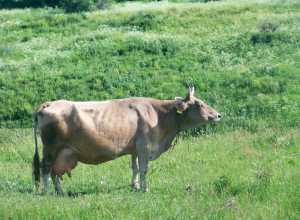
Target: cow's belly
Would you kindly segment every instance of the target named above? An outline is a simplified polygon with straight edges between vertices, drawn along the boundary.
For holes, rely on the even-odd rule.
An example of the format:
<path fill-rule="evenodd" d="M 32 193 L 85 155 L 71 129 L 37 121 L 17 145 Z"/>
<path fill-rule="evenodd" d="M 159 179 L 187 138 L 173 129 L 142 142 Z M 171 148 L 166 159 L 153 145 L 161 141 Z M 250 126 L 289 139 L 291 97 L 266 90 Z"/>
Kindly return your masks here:
<path fill-rule="evenodd" d="M 136 154 L 135 147 L 130 143 L 122 143 L 117 140 L 111 140 L 103 137 L 101 140 L 101 138 L 93 140 L 93 139 L 74 140 L 67 145 L 74 151 L 78 158 L 79 162 L 87 164 L 92 164 L 96 165 L 108 161 L 116 159 L 121 156 L 129 154 Z"/>

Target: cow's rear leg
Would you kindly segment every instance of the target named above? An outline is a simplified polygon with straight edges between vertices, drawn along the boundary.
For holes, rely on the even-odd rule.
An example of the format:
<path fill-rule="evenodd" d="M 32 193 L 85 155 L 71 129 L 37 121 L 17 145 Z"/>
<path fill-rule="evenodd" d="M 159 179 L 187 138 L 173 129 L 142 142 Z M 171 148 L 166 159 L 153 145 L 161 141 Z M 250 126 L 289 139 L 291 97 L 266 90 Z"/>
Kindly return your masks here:
<path fill-rule="evenodd" d="M 55 162 L 56 157 L 54 157 L 51 155 L 44 155 L 44 156 L 41 162 L 41 167 L 42 177 L 44 185 L 44 189 L 43 189 L 45 193 L 49 193 L 49 176 L 51 168 Z"/>
<path fill-rule="evenodd" d="M 138 157 L 136 155 L 132 155 L 132 159 L 131 157 L 132 163 L 132 165 L 133 175 L 131 188 L 132 187 L 136 189 L 140 188 L 138 182 L 138 176 L 139 170 L 138 161 Z"/>
<path fill-rule="evenodd" d="M 65 195 L 65 194 L 62 189 L 60 183 L 60 182 L 57 175 L 51 170 L 51 176 L 53 183 L 53 184 L 55 188 L 56 193 L 59 195 Z"/>

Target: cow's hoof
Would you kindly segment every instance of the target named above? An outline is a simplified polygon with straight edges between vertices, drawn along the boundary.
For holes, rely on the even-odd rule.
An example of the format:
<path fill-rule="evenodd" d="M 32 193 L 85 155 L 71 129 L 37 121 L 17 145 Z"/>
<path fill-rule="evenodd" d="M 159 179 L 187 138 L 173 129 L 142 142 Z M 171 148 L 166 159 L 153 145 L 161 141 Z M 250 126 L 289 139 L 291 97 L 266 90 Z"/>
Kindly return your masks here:
<path fill-rule="evenodd" d="M 148 188 L 144 189 L 141 189 L 145 192 L 150 192 L 150 189 Z"/>
<path fill-rule="evenodd" d="M 140 187 L 138 183 L 134 183 L 136 184 L 132 184 L 131 187 L 135 189 L 139 189 Z"/>
<path fill-rule="evenodd" d="M 66 196 L 67 194 L 62 191 L 56 191 L 56 195 L 61 196 Z"/>
<path fill-rule="evenodd" d="M 49 191 L 43 190 L 42 191 L 42 195 L 47 195 L 51 196 L 51 193 Z"/>

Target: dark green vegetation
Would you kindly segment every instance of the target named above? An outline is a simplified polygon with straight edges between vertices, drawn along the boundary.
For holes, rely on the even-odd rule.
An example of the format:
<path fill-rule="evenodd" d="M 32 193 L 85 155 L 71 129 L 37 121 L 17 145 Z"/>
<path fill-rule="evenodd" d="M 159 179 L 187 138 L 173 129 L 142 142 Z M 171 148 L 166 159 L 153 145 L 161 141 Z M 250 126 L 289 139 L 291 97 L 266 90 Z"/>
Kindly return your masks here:
<path fill-rule="evenodd" d="M 99 10 L 106 9 L 110 7 L 112 3 L 128 2 L 125 0 L 0 0 L 0 9 L 27 8 L 40 8 L 45 7 L 60 8 L 64 9 L 66 13 L 83 12 Z M 185 2 L 200 2 L 204 3 L 212 1 L 221 1 L 219 0 L 188 0 Z M 149 2 L 152 0 L 142 0 L 138 2 Z M 179 0 L 171 0 L 171 2 L 182 2 Z M 134 0 L 128 0 L 131 1 L 136 1 Z M 160 1 L 162 0 L 158 0 L 156 1 Z"/>
<path fill-rule="evenodd" d="M 112 1 L 110 0 L 0 0 L 0 8 L 10 9 L 17 8 L 40 8 L 44 7 L 63 8 L 68 13 L 77 12 L 90 11 L 94 11 L 100 9 L 104 9 L 110 6 L 110 5 Z"/>
<path fill-rule="evenodd" d="M 153 2 L 152 10 L 135 10 L 131 12 L 120 7 L 101 13 L 64 14 L 59 10 L 2 11 L 0 15 L 1 24 L 0 35 L 1 72 L 0 83 L 0 115 L 1 125 L 5 127 L 33 127 L 33 114 L 38 105 L 46 101 L 64 99 L 80 101 L 103 100 L 136 96 L 151 97 L 159 99 L 172 99 L 176 96 L 185 96 L 185 82 L 193 82 L 196 89 L 196 96 L 218 110 L 224 118 L 218 129 L 226 131 L 242 127 L 255 131 L 260 126 L 293 127 L 298 126 L 300 121 L 295 119 L 300 113 L 300 65 L 299 46 L 300 34 L 297 28 L 300 23 L 299 4 L 258 4 L 252 5 L 242 4 L 238 6 L 229 3 L 213 7 L 209 4 L 188 4 L 178 7 L 169 4 L 159 9 Z M 273 21 L 276 25 L 276 30 L 266 29 Z"/>
<path fill-rule="evenodd" d="M 0 131 L 0 219 L 30 219 L 38 217 L 42 219 L 102 219 L 286 219 L 300 219 L 300 174 L 299 130 L 300 102 L 300 2 L 293 0 L 272 1 L 229 0 L 202 4 L 198 3 L 172 3 L 164 2 L 142 3 L 129 3 L 117 5 L 106 11 L 72 14 L 65 14 L 62 9 L 0 10 Z M 184 135 L 172 155 L 165 154 L 155 162 L 150 163 L 150 172 L 162 164 L 148 179 L 151 192 L 146 193 L 128 188 L 113 191 L 118 187 L 129 184 L 131 179 L 130 158 L 126 157 L 97 166 L 80 165 L 74 170 L 72 179 L 64 177 L 63 188 L 76 198 L 49 196 L 33 193 L 31 174 L 31 163 L 34 150 L 33 131 L 33 113 L 42 102 L 60 99 L 80 101 L 104 100 L 137 96 L 169 99 L 186 94 L 185 81 L 195 85 L 195 95 L 222 114 L 222 121 L 216 126 L 209 126 L 195 129 Z M 193 192 L 184 190 L 191 185 Z"/>

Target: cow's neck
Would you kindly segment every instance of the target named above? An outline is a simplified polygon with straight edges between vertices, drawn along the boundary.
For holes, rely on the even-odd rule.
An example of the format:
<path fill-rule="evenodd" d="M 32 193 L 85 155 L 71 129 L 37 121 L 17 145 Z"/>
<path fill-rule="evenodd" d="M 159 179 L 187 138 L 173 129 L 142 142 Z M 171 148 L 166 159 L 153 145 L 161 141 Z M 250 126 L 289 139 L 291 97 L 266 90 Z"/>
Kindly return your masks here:
<path fill-rule="evenodd" d="M 158 118 L 162 131 L 164 134 L 172 139 L 171 142 L 175 137 L 177 133 L 178 135 L 179 129 L 179 125 L 180 127 L 180 131 L 187 130 L 185 129 L 191 128 L 187 121 L 187 116 L 185 112 L 182 113 L 180 119 L 180 123 L 177 116 L 177 110 L 173 104 L 177 101 L 169 100 L 165 100 L 167 101 L 160 101 L 162 102 L 159 106 L 158 114 Z"/>
<path fill-rule="evenodd" d="M 171 146 L 172 142 L 176 136 L 179 132 L 179 122 L 177 116 L 177 110 L 174 105 L 175 101 L 172 100 L 160 101 L 157 100 L 152 103 L 157 113 L 158 118 L 158 122 L 160 129 L 160 133 L 156 143 L 157 148 L 155 148 L 154 152 L 151 152 L 150 160 L 154 160 L 159 157 L 162 153 L 168 150 Z M 186 129 L 197 126 L 192 124 L 188 121 L 187 114 L 186 112 L 183 112 L 180 119 L 180 131 L 186 130 Z"/>
<path fill-rule="evenodd" d="M 173 104 L 177 101 L 169 100 L 165 100 L 167 101 L 162 101 L 162 103 L 158 112 L 159 121 L 161 122 L 162 129 L 172 133 L 178 133 L 179 123 L 177 116 L 177 110 Z M 181 114 L 180 131 L 182 131 L 198 126 L 197 124 L 192 122 L 188 120 L 186 111 Z"/>

